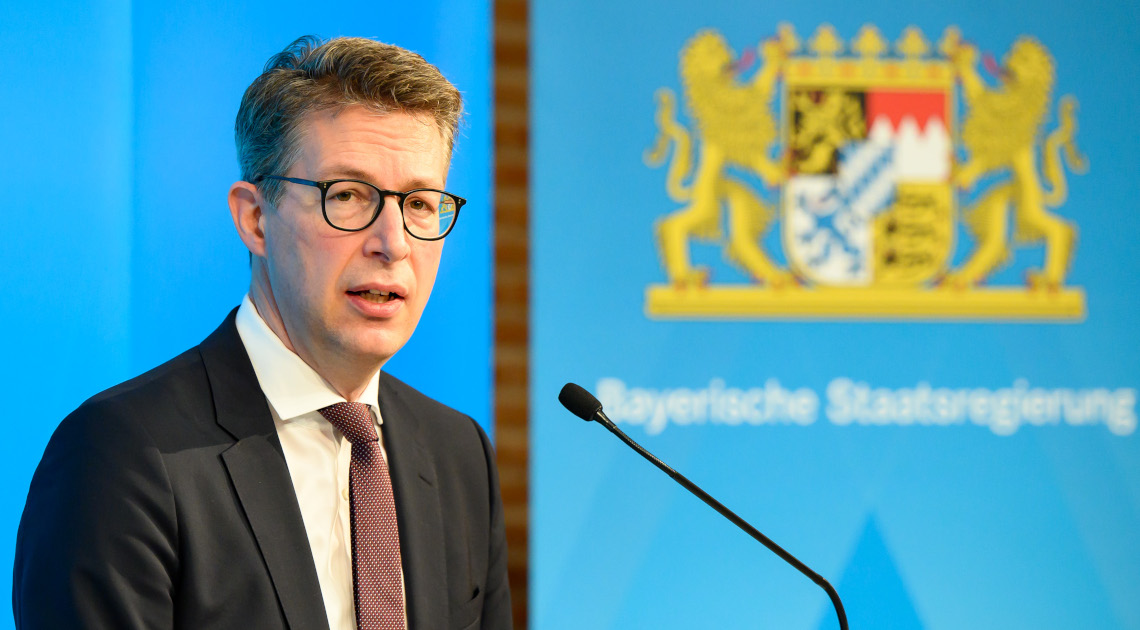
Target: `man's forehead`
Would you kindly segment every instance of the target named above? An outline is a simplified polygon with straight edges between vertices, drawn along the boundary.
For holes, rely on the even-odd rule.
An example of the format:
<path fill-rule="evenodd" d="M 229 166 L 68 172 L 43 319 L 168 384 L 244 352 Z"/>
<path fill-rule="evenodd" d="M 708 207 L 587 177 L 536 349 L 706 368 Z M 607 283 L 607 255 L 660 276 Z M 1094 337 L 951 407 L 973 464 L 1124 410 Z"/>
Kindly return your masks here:
<path fill-rule="evenodd" d="M 386 106 L 378 104 L 352 103 L 346 103 L 317 109 L 305 115 L 301 120 L 301 125 L 305 126 L 321 120 L 332 122 L 337 122 L 349 115 L 366 119 L 379 120 L 398 118 L 409 119 L 435 131 L 442 137 L 442 131 L 432 116 L 426 112 Z"/>
<path fill-rule="evenodd" d="M 442 132 L 432 117 L 423 113 L 405 110 L 381 111 L 357 105 L 349 105 L 316 111 L 304 116 L 297 129 L 298 147 L 302 152 L 321 151 L 325 143 L 320 140 L 333 140 L 337 142 L 372 141 L 389 144 L 389 148 L 404 149 L 427 153 L 440 152 L 445 162 L 450 162 L 450 152 Z M 315 141 L 316 136 L 322 137 Z"/>
<path fill-rule="evenodd" d="M 451 137 L 451 129 L 445 128 L 442 124 L 430 111 L 404 108 L 383 103 L 369 103 L 353 102 L 338 104 L 314 110 L 305 116 L 302 120 L 302 124 L 311 121 L 314 116 L 323 116 L 326 120 L 334 121 L 347 113 L 352 113 L 364 117 L 381 119 L 390 116 L 404 116 L 434 132 L 431 137 L 433 141 L 437 138 L 443 142 L 447 160 L 449 163 L 453 150 L 453 143 Z"/>
<path fill-rule="evenodd" d="M 307 175 L 324 178 L 372 179 L 371 167 L 393 159 L 411 168 L 401 186 L 437 188 L 445 182 L 450 165 L 450 153 L 435 120 L 427 114 L 405 110 L 383 111 L 358 105 L 347 105 L 312 112 L 303 119 L 298 129 L 298 158 L 313 170 Z"/>

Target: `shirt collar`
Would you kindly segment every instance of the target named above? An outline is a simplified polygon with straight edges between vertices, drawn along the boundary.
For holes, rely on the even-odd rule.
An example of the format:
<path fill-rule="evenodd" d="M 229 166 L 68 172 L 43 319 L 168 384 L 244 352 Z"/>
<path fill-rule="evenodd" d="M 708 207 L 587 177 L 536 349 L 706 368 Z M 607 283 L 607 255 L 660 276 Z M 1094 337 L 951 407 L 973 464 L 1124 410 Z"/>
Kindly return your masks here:
<path fill-rule="evenodd" d="M 300 416 L 340 402 L 347 402 L 324 379 L 294 352 L 288 349 L 263 319 L 247 294 L 244 298 L 238 310 L 235 323 L 240 337 L 250 359 L 260 386 L 269 403 L 280 419 L 287 422 Z M 379 369 L 370 379 L 358 402 L 367 403 L 378 420 L 380 416 L 377 408 Z"/>

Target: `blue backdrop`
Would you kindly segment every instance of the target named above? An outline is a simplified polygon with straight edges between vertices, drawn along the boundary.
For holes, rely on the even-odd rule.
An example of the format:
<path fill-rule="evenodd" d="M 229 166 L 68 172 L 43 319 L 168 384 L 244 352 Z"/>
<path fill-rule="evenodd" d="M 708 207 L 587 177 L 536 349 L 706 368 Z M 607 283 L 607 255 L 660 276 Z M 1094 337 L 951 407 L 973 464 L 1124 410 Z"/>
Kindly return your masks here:
<path fill-rule="evenodd" d="M 133 3 L 128 0 L 101 0 L 93 2 L 5 3 L 0 11 L 0 47 L 7 56 L 0 78 L 0 171 L 6 183 L 5 244 L 0 250 L 0 329 L 9 436 L 0 447 L 0 467 L 7 481 L 0 493 L 0 593 L 10 593 L 13 543 L 31 474 L 55 425 L 88 396 L 158 364 L 200 341 L 239 303 L 249 283 L 247 255 L 232 226 L 226 202 L 227 186 L 238 177 L 232 128 L 240 97 L 268 58 L 301 34 L 369 36 L 416 50 L 438 66 L 464 93 L 466 112 L 447 185 L 470 200 L 455 236 L 449 237 L 431 303 L 412 341 L 385 369 L 490 427 L 491 248 L 490 11 L 488 3 L 447 0 L 411 4 L 362 2 L 313 4 L 296 2 Z M 0 597 L 0 627 L 11 626 L 10 597 Z"/>
<path fill-rule="evenodd" d="M 1130 112 L 1140 84 L 1140 20 L 1132 2 L 1032 3 L 1011 1 L 750 3 L 714 0 L 707 2 L 536 2 L 532 16 L 532 269 L 531 618 L 535 628 L 837 628 L 825 594 L 593 424 L 583 425 L 555 402 L 560 386 L 572 380 L 596 391 L 620 427 L 828 578 L 843 596 L 852 628 L 1140 628 L 1140 441 L 1136 429 L 1136 391 L 1140 384 L 1140 285 L 1137 120 Z M 731 230 L 724 205 L 710 228 L 719 238 L 686 240 L 693 261 L 711 271 L 705 284 L 679 288 L 667 276 L 655 229 L 686 204 L 666 193 L 667 169 L 645 160 L 659 133 L 657 92 L 664 87 L 676 95 L 675 120 L 689 131 L 695 161 L 710 128 L 697 125 L 678 72 L 679 55 L 703 28 L 721 34 L 733 53 L 711 68 L 749 82 L 765 61 L 756 46 L 779 35 L 782 22 L 795 32 L 802 65 L 785 65 L 776 92 L 818 66 L 828 39 L 813 37 L 825 23 L 834 26 L 840 59 L 856 58 L 854 41 L 865 25 L 875 25 L 890 50 L 914 24 L 929 43 L 926 61 L 946 60 L 937 45 L 949 25 L 982 52 L 975 65 L 989 90 L 1002 90 L 1004 55 L 1023 35 L 1036 39 L 1053 57 L 1055 80 L 1037 142 L 1059 126 L 1057 99 L 1071 94 L 1079 103 L 1076 143 L 1090 164 L 1086 174 L 1067 169 L 1068 199 L 1050 210 L 1079 231 L 1065 282 L 1030 293 L 1025 273 L 1043 264 L 1046 247 L 1006 239 L 1012 255 L 974 290 L 951 293 L 930 281 L 895 291 L 854 285 L 837 289 L 806 277 L 779 287 L 756 283 L 724 256 Z M 745 167 L 731 171 L 772 212 L 770 230 L 755 239 L 780 270 L 790 267 L 787 249 L 805 245 L 785 227 L 795 204 L 778 182 L 767 186 Z M 949 269 L 961 269 L 981 241 L 961 224 L 966 211 L 1009 180 L 1002 169 L 957 192 Z M 777 94 L 770 107 L 778 130 L 767 156 L 778 161 L 812 107 Z M 972 112 L 954 81 L 944 116 L 955 126 Z M 1010 301 L 971 312 L 974 298 Z M 958 161 L 971 155 L 959 136 L 952 135 Z M 1013 303 L 1043 311 L 1015 313 Z"/>

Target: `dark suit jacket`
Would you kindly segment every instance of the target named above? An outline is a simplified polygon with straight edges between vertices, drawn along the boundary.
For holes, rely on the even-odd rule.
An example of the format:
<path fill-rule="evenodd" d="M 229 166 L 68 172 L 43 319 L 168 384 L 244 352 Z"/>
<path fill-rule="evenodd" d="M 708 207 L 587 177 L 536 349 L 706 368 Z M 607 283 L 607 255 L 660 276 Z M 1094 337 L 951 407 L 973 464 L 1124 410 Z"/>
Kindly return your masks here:
<path fill-rule="evenodd" d="M 329 627 L 298 503 L 269 409 L 230 315 L 201 345 L 153 370 L 90 399 L 60 423 L 32 480 L 19 530 L 14 569 L 13 606 L 17 628 L 194 629 L 324 629 Z M 493 453 L 486 436 L 474 421 L 382 373 L 378 397 L 397 508 L 410 629 L 510 628 L 510 611 L 503 517 Z"/>

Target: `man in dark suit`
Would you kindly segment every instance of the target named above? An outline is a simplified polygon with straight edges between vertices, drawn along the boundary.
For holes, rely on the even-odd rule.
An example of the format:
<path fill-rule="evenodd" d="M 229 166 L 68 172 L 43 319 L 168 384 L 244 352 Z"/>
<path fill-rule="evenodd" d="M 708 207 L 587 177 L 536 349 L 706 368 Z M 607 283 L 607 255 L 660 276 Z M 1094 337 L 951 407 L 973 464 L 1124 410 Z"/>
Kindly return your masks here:
<path fill-rule="evenodd" d="M 59 425 L 33 478 L 17 541 L 12 607 L 18 628 L 294 628 L 460 628 L 510 628 L 503 518 L 493 452 L 478 424 L 379 371 L 412 334 L 430 294 L 443 247 L 464 200 L 444 191 L 460 106 L 459 92 L 417 54 L 368 40 L 338 39 L 321 44 L 303 37 L 273 59 L 244 95 L 235 133 L 243 179 L 230 187 L 229 203 L 237 232 L 251 253 L 251 288 L 245 300 L 203 343 L 152 371 L 91 398 Z"/>

